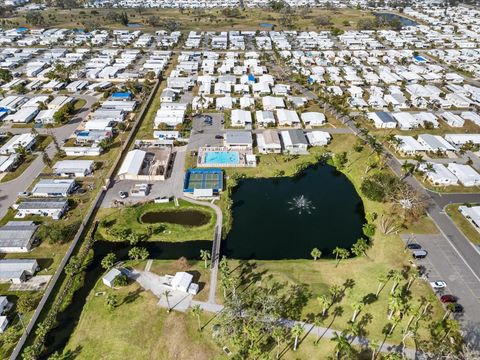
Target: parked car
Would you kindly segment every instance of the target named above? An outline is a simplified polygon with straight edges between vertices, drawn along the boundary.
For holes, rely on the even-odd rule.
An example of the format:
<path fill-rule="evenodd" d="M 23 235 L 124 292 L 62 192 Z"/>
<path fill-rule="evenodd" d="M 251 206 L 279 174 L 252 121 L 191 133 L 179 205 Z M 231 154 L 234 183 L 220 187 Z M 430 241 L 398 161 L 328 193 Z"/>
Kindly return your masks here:
<path fill-rule="evenodd" d="M 124 199 L 128 197 L 128 192 L 124 191 L 120 191 L 119 193 L 119 197 L 122 199 Z"/>
<path fill-rule="evenodd" d="M 160 197 L 154 198 L 154 203 L 166 203 L 170 202 L 170 198 L 165 196 L 164 197 Z"/>
<path fill-rule="evenodd" d="M 18 193 L 18 196 L 21 197 L 27 197 L 31 195 L 31 193 L 26 191 Z"/>
<path fill-rule="evenodd" d="M 453 311 L 451 312 L 458 313 L 462 313 L 463 311 L 463 306 L 461 304 L 455 303 L 451 310 Z"/>
<path fill-rule="evenodd" d="M 407 245 L 407 248 L 411 250 L 418 250 L 422 249 L 421 245 L 415 243 L 411 243 Z"/>
<path fill-rule="evenodd" d="M 215 139 L 222 139 L 225 138 L 221 135 L 215 135 Z"/>
<path fill-rule="evenodd" d="M 457 300 L 455 296 L 448 294 L 449 295 L 444 295 L 440 297 L 440 299 L 442 303 L 456 303 Z"/>
<path fill-rule="evenodd" d="M 430 286 L 431 285 L 433 289 L 442 289 L 446 287 L 447 286 L 446 282 L 439 280 L 438 281 L 430 282 Z"/>
<path fill-rule="evenodd" d="M 427 251 L 423 250 L 414 250 L 412 253 L 413 258 L 417 259 L 421 259 L 426 257 L 428 253 Z"/>

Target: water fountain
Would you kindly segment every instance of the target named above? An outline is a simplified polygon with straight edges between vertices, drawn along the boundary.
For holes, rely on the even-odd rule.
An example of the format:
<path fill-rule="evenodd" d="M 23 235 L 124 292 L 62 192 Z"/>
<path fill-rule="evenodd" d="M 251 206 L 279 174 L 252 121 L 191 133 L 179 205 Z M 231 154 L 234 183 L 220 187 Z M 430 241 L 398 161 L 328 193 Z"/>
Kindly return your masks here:
<path fill-rule="evenodd" d="M 290 210 L 298 211 L 299 216 L 303 213 L 311 214 L 311 211 L 315 209 L 311 201 L 307 199 L 304 195 L 294 197 L 291 201 L 287 202 L 291 205 Z"/>

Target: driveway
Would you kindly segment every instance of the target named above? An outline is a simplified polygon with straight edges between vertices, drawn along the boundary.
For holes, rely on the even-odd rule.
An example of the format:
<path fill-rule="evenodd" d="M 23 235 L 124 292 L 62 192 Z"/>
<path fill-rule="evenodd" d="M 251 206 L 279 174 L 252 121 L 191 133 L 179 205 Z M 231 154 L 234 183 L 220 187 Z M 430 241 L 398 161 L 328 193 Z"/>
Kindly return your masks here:
<path fill-rule="evenodd" d="M 135 271 L 129 273 L 129 277 L 135 280 L 143 288 L 152 292 L 159 300 L 158 305 L 166 308 L 170 307 L 170 309 L 185 312 L 190 307 L 193 296 L 184 292 L 171 289 L 171 287 L 164 284 L 168 281 L 165 276 L 161 276 L 147 271 Z M 168 302 L 164 291 L 169 291 Z"/>

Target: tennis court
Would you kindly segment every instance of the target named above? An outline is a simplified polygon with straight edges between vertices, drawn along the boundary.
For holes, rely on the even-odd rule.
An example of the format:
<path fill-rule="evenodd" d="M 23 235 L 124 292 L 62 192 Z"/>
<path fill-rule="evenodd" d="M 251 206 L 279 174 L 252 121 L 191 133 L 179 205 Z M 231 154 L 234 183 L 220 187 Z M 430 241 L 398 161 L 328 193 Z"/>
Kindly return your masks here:
<path fill-rule="evenodd" d="M 222 190 L 223 186 L 223 173 L 221 169 L 191 169 L 186 172 L 184 186 L 184 191 L 189 192 L 193 192 L 194 189 L 212 189 L 216 191 Z"/>

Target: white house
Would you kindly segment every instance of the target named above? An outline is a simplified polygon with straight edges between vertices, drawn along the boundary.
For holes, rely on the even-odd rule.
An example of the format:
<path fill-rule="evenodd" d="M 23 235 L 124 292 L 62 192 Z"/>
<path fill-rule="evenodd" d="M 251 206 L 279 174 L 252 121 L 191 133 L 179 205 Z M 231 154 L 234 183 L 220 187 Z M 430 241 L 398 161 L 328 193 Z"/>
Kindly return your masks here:
<path fill-rule="evenodd" d="M 480 231 L 480 206 L 459 206 L 458 210 L 459 210 L 462 215 L 469 221 L 471 222 L 473 226 L 478 230 L 476 231 Z"/>
<path fill-rule="evenodd" d="M 331 135 L 327 132 L 323 131 L 310 131 L 312 132 L 307 132 L 306 134 L 308 141 L 311 146 L 327 146 L 331 139 Z"/>
<path fill-rule="evenodd" d="M 238 109 L 234 109 L 231 113 L 231 126 L 236 127 L 244 127 L 244 128 L 252 125 L 252 117 L 250 111 L 242 110 Z"/>
<path fill-rule="evenodd" d="M 23 134 L 15 135 L 6 143 L 0 148 L 0 154 L 8 155 L 9 154 L 15 154 L 18 149 L 22 148 L 28 151 L 32 149 L 35 143 L 35 136 L 30 133 L 25 133 Z"/>
<path fill-rule="evenodd" d="M 435 152 L 439 151 L 443 153 L 450 151 L 455 151 L 455 147 L 450 144 L 450 143 L 440 136 L 438 135 L 424 134 L 418 135 L 418 142 L 424 146 L 428 151 Z"/>
<path fill-rule="evenodd" d="M 87 176 L 91 174 L 93 170 L 93 164 L 94 164 L 93 160 L 60 160 L 53 166 L 53 170 L 56 175 L 64 177 L 83 177 Z"/>
<path fill-rule="evenodd" d="M 301 124 L 300 119 L 295 111 L 291 110 L 281 109 L 277 109 L 276 111 L 276 115 L 278 122 L 280 126 L 300 126 Z"/>
<path fill-rule="evenodd" d="M 424 172 L 427 178 L 432 184 L 440 186 L 445 186 L 458 185 L 458 180 L 456 176 L 447 169 L 444 165 L 435 163 L 430 163 L 432 167 L 432 171 L 427 169 L 427 163 L 421 163 L 418 168 L 420 171 Z"/>
<path fill-rule="evenodd" d="M 397 121 L 395 121 L 389 113 L 385 112 L 371 112 L 367 114 L 368 119 L 373 122 L 374 126 L 377 128 L 384 129 L 382 128 L 387 128 L 391 129 L 396 127 L 397 125 Z"/>
<path fill-rule="evenodd" d="M 264 127 L 271 125 L 275 125 L 275 118 L 273 112 L 269 111 L 265 111 L 258 110 L 255 114 L 257 126 Z"/>
<path fill-rule="evenodd" d="M 467 187 L 480 186 L 480 175 L 473 168 L 468 165 L 459 164 L 455 163 L 448 163 L 447 167 L 459 180 L 462 184 Z"/>
<path fill-rule="evenodd" d="M 0 253 L 12 253 L 29 252 L 36 238 L 35 236 L 38 226 L 33 223 L 33 221 L 9 221 L 8 223 L 0 228 Z"/>
<path fill-rule="evenodd" d="M 444 112 L 440 114 L 440 115 L 447 124 L 452 127 L 463 127 L 465 120 L 461 117 L 458 115 L 454 114 L 450 112 Z"/>
<path fill-rule="evenodd" d="M 326 118 L 324 114 L 319 112 L 306 112 L 301 114 L 301 119 L 306 126 L 312 126 L 310 127 L 320 126 L 324 125 L 326 122 Z"/>
<path fill-rule="evenodd" d="M 277 131 L 271 130 L 266 130 L 261 133 L 257 133 L 257 145 L 259 152 L 263 154 L 272 153 L 281 153 L 282 149 L 280 138 Z"/>
<path fill-rule="evenodd" d="M 288 130 L 286 131 L 281 131 L 280 135 L 282 140 L 284 149 L 292 154 L 308 154 L 308 142 L 302 130 Z"/>
<path fill-rule="evenodd" d="M 2 259 L 0 262 L 0 283 L 12 283 L 17 284 L 21 283 L 25 281 L 30 277 L 34 275 L 39 268 L 37 260 L 33 259 Z"/>
<path fill-rule="evenodd" d="M 414 138 L 411 136 L 394 135 L 398 142 L 399 143 L 395 144 L 395 148 L 401 153 L 407 155 L 411 155 L 415 154 L 419 152 L 426 151 L 426 147 L 421 144 Z"/>

